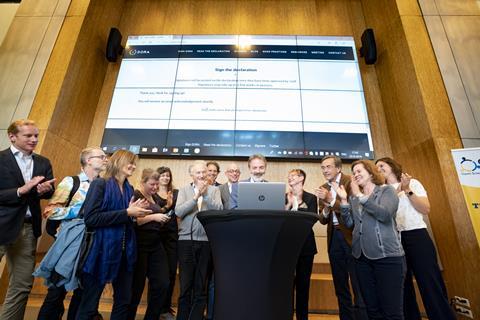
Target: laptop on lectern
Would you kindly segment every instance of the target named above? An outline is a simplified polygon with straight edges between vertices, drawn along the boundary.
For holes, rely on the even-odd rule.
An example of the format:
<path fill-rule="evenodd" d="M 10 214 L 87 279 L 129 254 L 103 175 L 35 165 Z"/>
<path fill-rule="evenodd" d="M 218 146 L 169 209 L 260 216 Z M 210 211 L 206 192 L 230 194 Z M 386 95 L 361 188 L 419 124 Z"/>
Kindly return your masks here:
<path fill-rule="evenodd" d="M 238 209 L 245 210 L 254 210 L 258 209 L 265 210 L 285 210 L 285 194 L 286 188 L 285 183 L 266 182 L 262 183 L 239 182 L 238 189 Z"/>

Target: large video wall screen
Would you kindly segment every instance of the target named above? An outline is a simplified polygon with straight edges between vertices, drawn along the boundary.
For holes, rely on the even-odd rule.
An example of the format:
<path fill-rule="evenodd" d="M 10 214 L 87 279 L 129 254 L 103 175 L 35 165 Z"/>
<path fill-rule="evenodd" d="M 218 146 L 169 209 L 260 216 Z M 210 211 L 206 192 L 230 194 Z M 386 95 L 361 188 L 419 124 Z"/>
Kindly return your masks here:
<path fill-rule="evenodd" d="M 335 154 L 345 159 L 373 158 L 373 147 L 354 41 L 349 37 L 287 36 L 249 36 L 227 35 L 222 36 L 162 35 L 158 36 L 129 36 L 115 88 L 102 143 L 103 150 L 110 152 L 120 149 L 128 149 L 144 155 L 231 157 L 262 153 L 269 157 L 305 159 L 320 158 L 327 154 Z"/>

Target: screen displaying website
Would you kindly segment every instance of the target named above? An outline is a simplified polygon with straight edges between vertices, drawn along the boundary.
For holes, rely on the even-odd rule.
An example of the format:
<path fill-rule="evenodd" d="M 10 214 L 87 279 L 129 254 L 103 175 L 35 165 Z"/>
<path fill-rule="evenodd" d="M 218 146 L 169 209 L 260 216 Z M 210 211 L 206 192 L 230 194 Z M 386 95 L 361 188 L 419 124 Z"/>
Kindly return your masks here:
<path fill-rule="evenodd" d="M 120 149 L 128 149 L 139 154 L 169 156 L 215 156 L 222 157 L 247 156 L 257 152 L 270 157 L 306 159 L 320 158 L 332 153 L 345 159 L 373 158 L 373 147 L 354 41 L 352 37 L 276 36 L 248 36 L 230 35 L 222 36 L 162 35 L 158 36 L 129 36 L 117 80 L 102 143 L 103 150 L 110 152 Z"/>

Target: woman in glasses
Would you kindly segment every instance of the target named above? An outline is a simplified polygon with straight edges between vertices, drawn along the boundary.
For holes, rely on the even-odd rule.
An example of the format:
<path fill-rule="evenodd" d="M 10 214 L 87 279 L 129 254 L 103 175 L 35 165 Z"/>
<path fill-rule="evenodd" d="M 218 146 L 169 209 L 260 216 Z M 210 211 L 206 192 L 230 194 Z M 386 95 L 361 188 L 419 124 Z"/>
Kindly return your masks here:
<path fill-rule="evenodd" d="M 296 267 L 294 284 L 296 293 L 296 320 L 308 320 L 308 309 L 309 295 L 310 279 L 312 271 L 314 256 L 317 252 L 313 230 L 311 230 L 302 248 Z M 300 169 L 294 169 L 289 172 L 288 177 L 289 192 L 286 195 L 286 202 L 285 209 L 293 211 L 303 211 L 318 214 L 317 205 L 317 197 L 309 192 L 304 191 L 303 187 L 306 177 L 306 173 Z"/>

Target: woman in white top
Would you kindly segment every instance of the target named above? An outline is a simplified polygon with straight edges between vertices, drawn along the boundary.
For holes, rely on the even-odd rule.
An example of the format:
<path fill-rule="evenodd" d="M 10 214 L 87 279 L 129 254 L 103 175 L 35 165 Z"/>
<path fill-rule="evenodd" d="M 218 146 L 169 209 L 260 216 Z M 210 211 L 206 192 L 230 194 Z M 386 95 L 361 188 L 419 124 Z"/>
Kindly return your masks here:
<path fill-rule="evenodd" d="M 385 178 L 387 183 L 396 188 L 399 198 L 399 205 L 396 217 L 397 228 L 401 233 L 401 240 L 405 253 L 407 265 L 407 271 L 404 289 L 404 315 L 406 320 L 421 320 L 421 315 L 416 300 L 412 276 L 414 275 L 429 319 L 456 319 L 449 303 L 445 285 L 437 260 L 435 249 L 432 241 L 427 231 L 427 227 L 422 216 L 429 214 L 430 206 L 426 191 L 420 182 L 402 171 L 401 165 L 391 158 L 386 157 L 376 161 L 376 165 Z"/>

